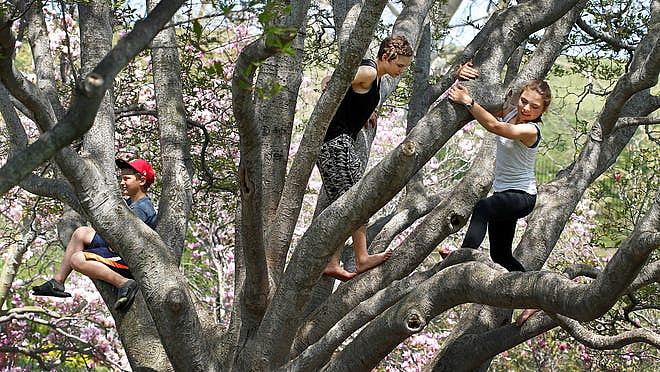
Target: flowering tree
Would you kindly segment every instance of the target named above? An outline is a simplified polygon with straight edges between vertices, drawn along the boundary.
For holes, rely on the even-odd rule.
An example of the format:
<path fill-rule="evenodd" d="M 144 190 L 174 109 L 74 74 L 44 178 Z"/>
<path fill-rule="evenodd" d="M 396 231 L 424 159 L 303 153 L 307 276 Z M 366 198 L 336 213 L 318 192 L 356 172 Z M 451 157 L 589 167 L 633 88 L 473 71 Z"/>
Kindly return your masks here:
<path fill-rule="evenodd" d="M 0 80 L 0 99 L 8 152 L 0 173 L 0 190 L 23 204 L 6 203 L 2 210 L 19 229 L 9 234 L 0 300 L 26 288 L 14 275 L 34 237 L 42 198 L 59 200 L 64 217 L 58 236 L 64 241 L 81 215 L 125 258 L 138 282 L 141 293 L 127 312 L 111 312 L 118 335 L 133 369 L 182 370 L 369 370 L 408 338 L 407 348 L 425 350 L 423 362 L 433 370 L 470 370 L 485 366 L 497 355 L 558 326 L 591 348 L 620 348 L 637 341 L 659 346 L 657 333 L 642 327 L 615 334 L 597 334 L 583 323 L 605 315 L 623 298 L 657 281 L 658 269 L 654 252 L 660 239 L 658 194 L 634 222 L 633 228 L 604 266 L 570 266 L 561 274 L 550 255 L 566 246 L 559 239 L 565 227 L 575 231 L 572 249 L 588 238 L 588 208 L 577 209 L 589 186 L 613 164 L 638 127 L 658 122 L 648 116 L 660 107 L 660 98 L 651 94 L 660 70 L 660 1 L 654 0 L 644 8 L 621 9 L 642 14 L 635 33 L 618 37 L 598 29 L 585 0 L 502 3 L 463 52 L 443 72 L 431 76 L 431 55 L 436 39 L 426 19 L 436 21 L 438 12 L 453 13 L 459 1 L 439 10 L 428 0 L 408 0 L 388 32 L 405 35 L 417 51 L 415 69 L 403 95 L 409 103 L 405 138 L 371 161 L 372 166 L 359 183 L 329 207 L 321 201 L 314 219 L 304 200 L 324 133 L 377 29 L 387 1 L 344 1 L 313 8 L 309 1 L 264 1 L 237 6 L 220 2 L 209 8 L 214 16 L 194 18 L 195 6 L 164 27 L 183 2 L 147 3 L 148 15 L 122 32 L 113 47 L 113 26 L 137 13 L 94 0 L 76 6 L 77 23 L 64 11 L 55 11 L 63 34 L 58 64 L 48 33 L 49 3 L 17 1 L 2 9 Z M 501 106 L 506 93 L 530 79 L 546 77 L 577 26 L 594 41 L 628 52 L 626 68 L 615 79 L 573 161 L 539 190 L 537 207 L 527 220 L 516 254 L 527 269 L 540 270 L 548 260 L 550 270 L 511 274 L 476 250 L 457 250 L 446 259 L 428 263 L 439 244 L 451 245 L 452 235 L 464 226 L 476 202 L 490 190 L 493 170 L 493 138 L 482 133 L 479 147 L 465 136 L 469 112 L 439 97 L 453 82 L 457 65 L 471 59 L 482 75 L 468 85 L 475 99 L 490 109 Z M 160 169 L 157 231 L 150 230 L 133 215 L 120 198 L 113 171 L 117 153 L 147 157 Z M 368 235 L 374 252 L 396 246 L 392 259 L 331 291 L 332 283 L 320 274 L 335 249 L 355 228 L 374 216 Z M 339 58 L 326 91 L 305 108 L 310 81 L 303 78 L 304 64 L 322 55 L 327 39 L 314 40 L 304 31 L 332 27 Z M 0 316 L 12 336 L 48 348 L 57 340 L 29 340 L 22 334 L 27 323 L 49 316 L 47 301 L 31 309 L 17 297 Z M 115 336 L 101 338 L 98 330 L 111 328 L 113 321 L 80 331 L 73 349 L 101 343 L 107 360 L 98 355 L 91 357 L 114 367 L 122 364 Z M 544 309 L 521 327 L 510 324 L 512 309 L 530 307 Z M 443 313 L 449 330 L 424 338 L 424 328 Z M 20 62 L 17 38 L 30 44 L 30 69 Z M 110 286 L 95 282 L 106 304 L 115 300 Z M 400 81 L 384 80 L 382 95 L 388 97 Z M 367 155 L 374 131 L 361 138 Z M 223 20 L 232 16 L 236 28 L 222 30 Z M 403 115 L 394 109 L 385 121 L 402 120 Z M 11 352 L 40 353 L 20 345 Z M 403 349 L 401 362 L 411 364 L 409 351 Z M 333 24 L 323 24 L 330 8 Z M 150 55 L 138 55 L 151 43 Z M 237 212 L 218 207 L 234 204 Z M 255 12 L 259 23 L 248 23 Z M 456 171 L 446 180 L 447 168 Z M 69 36 L 78 28 L 79 38 Z"/>

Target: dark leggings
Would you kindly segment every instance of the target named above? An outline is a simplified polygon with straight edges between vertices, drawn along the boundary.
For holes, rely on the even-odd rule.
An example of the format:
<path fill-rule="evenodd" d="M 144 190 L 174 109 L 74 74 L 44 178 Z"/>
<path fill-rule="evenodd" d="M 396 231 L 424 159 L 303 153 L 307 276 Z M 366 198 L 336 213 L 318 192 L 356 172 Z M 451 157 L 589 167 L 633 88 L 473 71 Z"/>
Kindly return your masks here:
<path fill-rule="evenodd" d="M 526 271 L 521 263 L 512 256 L 512 245 L 517 220 L 529 214 L 533 210 L 536 200 L 536 195 L 532 195 L 520 190 L 506 190 L 501 192 L 497 192 L 487 198 L 481 200 L 476 204 L 462 247 L 475 249 L 479 248 L 485 236 L 486 230 L 488 230 L 490 243 L 490 254 L 493 261 L 501 265 L 510 271 Z"/>

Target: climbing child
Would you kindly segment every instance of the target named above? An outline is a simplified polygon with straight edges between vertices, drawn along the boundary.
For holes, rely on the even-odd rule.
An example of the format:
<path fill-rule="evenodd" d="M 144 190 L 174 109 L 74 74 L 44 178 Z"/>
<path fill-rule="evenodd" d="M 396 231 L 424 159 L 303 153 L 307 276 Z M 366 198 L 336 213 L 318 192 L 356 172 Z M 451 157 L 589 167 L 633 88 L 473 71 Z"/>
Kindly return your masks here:
<path fill-rule="evenodd" d="M 490 241 L 490 254 L 493 261 L 512 271 L 525 271 L 524 267 L 512 256 L 512 246 L 517 220 L 532 212 L 536 199 L 535 160 L 541 137 L 540 125 L 542 113 L 546 111 L 551 100 L 551 89 L 545 81 L 533 80 L 522 86 L 515 108 L 510 106 L 504 110 L 502 118 L 498 119 L 471 98 L 468 89 L 459 84 L 450 90 L 449 97 L 455 102 L 463 104 L 479 123 L 487 130 L 497 135 L 496 165 L 493 185 L 494 193 L 490 196 L 479 201 L 475 206 L 462 247 L 478 249 L 488 231 Z"/>
<path fill-rule="evenodd" d="M 328 127 L 317 162 L 322 178 L 324 187 L 330 203 L 336 200 L 360 179 L 365 167 L 357 153 L 354 142 L 360 130 L 370 122 L 373 126 L 376 118 L 372 116 L 380 101 L 380 78 L 386 74 L 396 77 L 410 64 L 413 51 L 408 41 L 402 36 L 386 37 L 381 43 L 376 60 L 363 59 L 353 80 Z M 340 266 L 339 261 L 342 249 L 337 249 L 323 273 L 341 280 L 347 280 L 382 263 L 392 255 L 391 251 L 368 255 L 366 240 L 366 225 L 361 225 L 352 235 L 356 261 L 356 273 L 349 272 Z"/>
<path fill-rule="evenodd" d="M 53 278 L 43 284 L 33 287 L 33 295 L 64 297 L 72 296 L 65 289 L 64 284 L 71 272 L 75 270 L 91 278 L 106 281 L 117 288 L 117 299 L 113 307 L 117 310 L 125 310 L 131 305 L 137 290 L 137 283 L 133 279 L 128 267 L 121 257 L 109 247 L 108 243 L 91 227 L 81 226 L 74 231 L 67 246 L 60 268 Z M 134 214 L 153 229 L 156 221 L 156 213 L 152 203 L 146 192 L 149 186 L 154 182 L 155 172 L 149 163 L 139 158 L 129 162 L 117 158 L 116 163 L 121 172 L 120 185 L 123 195 L 129 197 L 125 200 Z"/>
<path fill-rule="evenodd" d="M 512 256 L 512 246 L 517 220 L 532 212 L 536 201 L 535 159 L 541 137 L 540 124 L 542 115 L 547 109 L 551 101 L 551 89 L 545 81 L 533 80 L 523 85 L 520 91 L 516 106 L 505 109 L 501 120 L 496 118 L 472 99 L 467 89 L 459 84 L 451 89 L 449 96 L 453 101 L 463 104 L 480 124 L 489 131 L 498 135 L 495 174 L 493 185 L 494 194 L 476 203 L 462 247 L 478 249 L 484 238 L 487 229 L 489 234 L 491 259 L 511 271 L 525 271 L 523 265 Z M 521 325 L 538 309 L 526 309 L 517 317 L 516 324 Z"/>

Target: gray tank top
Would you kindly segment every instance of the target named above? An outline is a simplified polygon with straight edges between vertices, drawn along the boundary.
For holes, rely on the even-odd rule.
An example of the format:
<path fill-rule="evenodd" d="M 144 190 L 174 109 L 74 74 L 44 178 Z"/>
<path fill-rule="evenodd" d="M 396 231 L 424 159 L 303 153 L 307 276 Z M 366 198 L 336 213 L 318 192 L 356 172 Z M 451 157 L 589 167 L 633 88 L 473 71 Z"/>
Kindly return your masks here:
<path fill-rule="evenodd" d="M 501 136 L 497 136 L 496 162 L 493 188 L 495 192 L 503 191 L 511 189 L 520 190 L 533 195 L 537 194 L 535 174 L 535 161 L 539 143 L 541 138 L 540 127 L 535 123 L 531 123 L 537 128 L 537 139 L 532 147 L 528 147 L 519 141 L 506 138 Z M 505 122 L 509 122 L 517 115 L 517 109 L 515 108 L 501 119 Z"/>

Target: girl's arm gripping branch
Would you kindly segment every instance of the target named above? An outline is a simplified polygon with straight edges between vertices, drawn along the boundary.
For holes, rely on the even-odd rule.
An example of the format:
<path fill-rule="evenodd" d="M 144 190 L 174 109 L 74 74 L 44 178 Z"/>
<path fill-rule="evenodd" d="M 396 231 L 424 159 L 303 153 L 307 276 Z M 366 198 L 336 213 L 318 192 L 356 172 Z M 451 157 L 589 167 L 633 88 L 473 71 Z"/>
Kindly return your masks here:
<path fill-rule="evenodd" d="M 450 91 L 449 96 L 452 101 L 465 105 L 474 118 L 487 130 L 492 133 L 511 139 L 520 141 L 527 146 L 531 146 L 536 142 L 537 134 L 537 128 L 532 124 L 522 123 L 518 124 L 514 124 L 503 122 L 499 120 L 484 108 L 473 100 L 469 95 L 468 89 L 459 84 Z"/>

